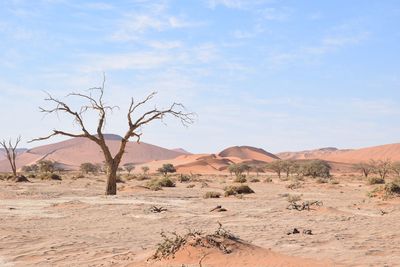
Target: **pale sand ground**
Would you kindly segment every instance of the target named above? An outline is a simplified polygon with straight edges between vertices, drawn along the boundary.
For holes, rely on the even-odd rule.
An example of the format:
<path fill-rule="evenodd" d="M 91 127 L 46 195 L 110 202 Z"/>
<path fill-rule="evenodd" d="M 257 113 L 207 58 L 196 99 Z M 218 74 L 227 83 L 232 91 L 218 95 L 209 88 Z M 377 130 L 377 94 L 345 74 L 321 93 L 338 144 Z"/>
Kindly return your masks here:
<path fill-rule="evenodd" d="M 103 196 L 104 183 L 94 178 L 74 181 L 66 179 L 60 182 L 44 182 L 33 179 L 33 184 L 17 184 L 0 180 L 0 266 L 137 266 L 153 253 L 156 245 L 161 239 L 159 234 L 161 230 L 184 233 L 186 229 L 199 229 L 210 232 L 216 229 L 218 220 L 227 229 L 253 244 L 285 255 L 332 263 L 325 266 L 400 266 L 400 204 L 399 200 L 384 201 L 367 197 L 365 193 L 373 188 L 358 181 L 341 181 L 340 185 L 316 184 L 307 180 L 305 188 L 293 190 L 284 187 L 288 183 L 274 179 L 274 183 L 253 183 L 249 185 L 257 192 L 240 199 L 233 197 L 217 199 L 203 199 L 202 195 L 208 191 L 218 191 L 231 182 L 223 183 L 224 177 L 212 178 L 216 182 L 208 182 L 210 188 L 202 188 L 198 182 L 194 188 L 186 188 L 187 183 L 177 183 L 177 188 L 169 188 L 156 192 L 137 187 L 146 181 L 130 181 L 118 187 L 124 187 L 116 197 Z M 285 209 L 288 203 L 282 193 L 303 194 L 302 200 L 322 200 L 325 206 L 317 210 L 299 212 Z M 295 227 L 300 230 L 311 229 L 315 235 L 286 235 L 286 232 Z M 152 205 L 165 206 L 169 211 L 155 215 L 147 211 Z M 219 204 L 229 210 L 223 213 L 210 213 L 209 210 Z M 380 210 L 389 212 L 382 216 Z"/>

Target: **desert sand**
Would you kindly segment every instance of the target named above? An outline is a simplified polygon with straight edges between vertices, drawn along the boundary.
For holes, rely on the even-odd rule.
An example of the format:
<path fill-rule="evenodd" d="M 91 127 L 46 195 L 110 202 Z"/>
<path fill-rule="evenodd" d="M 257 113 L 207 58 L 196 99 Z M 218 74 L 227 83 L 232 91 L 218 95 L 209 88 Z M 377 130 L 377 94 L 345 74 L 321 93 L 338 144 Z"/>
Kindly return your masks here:
<path fill-rule="evenodd" d="M 223 192 L 222 188 L 233 183 L 230 175 L 203 175 L 196 182 L 184 183 L 177 182 L 175 188 L 165 188 L 161 191 L 151 191 L 142 187 L 146 181 L 130 180 L 118 186 L 119 192 L 118 196 L 104 196 L 105 176 L 95 176 L 73 180 L 65 174 L 62 181 L 43 181 L 33 178 L 31 183 L 16 183 L 8 181 L 0 181 L 0 266 L 199 266 L 200 257 L 202 266 L 400 266 L 400 236 L 397 229 L 400 219 L 400 199 L 382 200 L 378 198 L 369 198 L 366 193 L 374 188 L 358 178 L 337 176 L 338 184 L 318 184 L 307 178 L 300 189 L 291 190 L 285 187 L 291 181 L 282 181 L 275 177 L 272 183 L 262 182 L 266 177 L 259 177 L 261 182 L 249 184 L 256 194 L 245 195 L 242 199 L 233 196 L 216 199 L 204 199 L 203 194 L 208 191 Z M 175 258 L 159 261 L 146 261 L 154 252 L 158 243 L 162 241 L 160 231 L 184 233 L 190 228 L 212 233 L 218 226 L 218 222 L 231 232 L 245 242 L 229 256 L 217 250 L 201 250 L 188 248 L 177 253 Z M 324 206 L 313 208 L 309 211 L 287 210 L 287 194 L 301 195 L 302 200 L 321 200 Z M 152 214 L 149 210 L 153 205 L 166 208 L 165 212 Z M 210 212 L 216 205 L 223 205 L 227 212 Z M 288 235 L 296 227 L 301 233 Z M 302 234 L 303 230 L 312 230 L 312 235 Z M 194 188 L 188 188 L 188 184 L 193 184 Z"/>

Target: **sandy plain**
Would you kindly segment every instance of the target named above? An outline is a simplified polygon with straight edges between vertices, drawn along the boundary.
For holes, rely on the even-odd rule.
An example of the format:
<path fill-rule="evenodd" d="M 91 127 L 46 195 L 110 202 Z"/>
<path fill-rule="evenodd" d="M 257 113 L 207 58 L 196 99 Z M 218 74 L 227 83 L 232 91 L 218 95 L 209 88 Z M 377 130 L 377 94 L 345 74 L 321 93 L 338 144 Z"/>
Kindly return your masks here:
<path fill-rule="evenodd" d="M 119 185 L 119 194 L 115 196 L 104 196 L 104 177 L 97 176 L 73 180 L 65 175 L 63 181 L 43 181 L 31 178 L 32 183 L 19 183 L 0 181 L 0 266 L 199 266 L 198 259 L 182 256 L 166 261 L 147 261 L 161 240 L 160 231 L 184 233 L 190 228 L 212 233 L 217 228 L 219 222 L 228 230 L 251 244 L 251 248 L 229 256 L 215 253 L 203 259 L 202 266 L 314 266 L 400 266 L 400 237 L 398 230 L 400 219 L 400 203 L 399 199 L 385 200 L 368 197 L 366 193 L 374 188 L 358 178 L 338 177 L 339 184 L 318 184 L 310 179 L 305 180 L 301 188 L 292 190 L 285 187 L 291 182 L 274 178 L 272 183 L 263 183 L 264 177 L 260 177 L 261 182 L 248 184 L 256 192 L 241 199 L 234 197 L 222 197 L 218 199 L 204 199 L 203 194 L 208 191 L 223 192 L 223 187 L 234 183 L 229 175 L 202 175 L 197 182 L 185 183 L 176 182 L 176 188 L 165 188 L 161 191 L 151 191 L 142 187 L 145 181 L 131 180 Z M 301 195 L 302 200 L 321 200 L 325 205 L 308 211 L 287 210 L 286 194 Z M 287 235 L 294 228 L 312 230 L 312 235 L 299 234 Z M 160 213 L 152 213 L 148 210 L 154 205 L 165 207 L 168 211 Z M 209 211 L 217 205 L 222 205 L 228 211 L 216 213 Z M 261 257 L 272 261 L 257 262 Z M 187 188 L 188 184 L 194 184 L 194 188 Z M 209 185 L 202 188 L 203 181 Z"/>

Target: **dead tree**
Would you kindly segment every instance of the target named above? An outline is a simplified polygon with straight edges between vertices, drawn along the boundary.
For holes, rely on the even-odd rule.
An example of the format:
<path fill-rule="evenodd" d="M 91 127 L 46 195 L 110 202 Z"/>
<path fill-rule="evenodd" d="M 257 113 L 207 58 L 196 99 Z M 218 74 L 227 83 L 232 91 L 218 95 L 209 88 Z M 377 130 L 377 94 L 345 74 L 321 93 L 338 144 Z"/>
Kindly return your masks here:
<path fill-rule="evenodd" d="M 2 143 L 1 141 L 0 144 L 3 148 L 4 148 L 6 156 L 11 166 L 12 172 L 14 177 L 16 178 L 17 176 L 16 158 L 17 156 L 17 147 L 21 140 L 21 137 L 18 137 L 14 144 L 13 143 L 10 137 L 8 143 L 3 139 Z"/>
<path fill-rule="evenodd" d="M 70 93 L 66 97 L 75 97 L 87 102 L 87 104 L 81 106 L 79 110 L 73 110 L 70 105 L 65 102 L 58 99 L 54 98 L 49 94 L 45 100 L 55 105 L 54 107 L 49 109 L 45 108 L 40 108 L 41 112 L 48 114 L 63 112 L 71 116 L 81 129 L 81 133 L 72 133 L 54 129 L 50 135 L 31 140 L 30 142 L 35 141 L 45 140 L 57 135 L 61 135 L 75 138 L 79 137 L 83 138 L 87 138 L 96 143 L 101 149 L 104 155 L 107 172 L 107 176 L 106 195 L 116 195 L 117 187 L 117 171 L 121 162 L 127 144 L 131 138 L 136 138 L 136 142 L 140 142 L 141 134 L 141 128 L 145 125 L 157 120 L 161 120 L 168 115 L 179 119 L 185 127 L 194 122 L 194 113 L 186 113 L 184 105 L 178 103 L 174 103 L 167 108 L 163 109 L 154 108 L 134 117 L 134 113 L 140 108 L 150 101 L 156 94 L 156 92 L 151 93 L 143 100 L 136 104 L 132 97 L 127 114 L 128 129 L 122 138 L 118 152 L 114 155 L 112 155 L 104 137 L 103 133 L 108 113 L 119 107 L 106 105 L 103 99 L 105 86 L 105 76 L 101 87 L 96 87 L 88 89 L 88 93 Z M 90 133 L 84 123 L 83 114 L 89 111 L 92 111 L 98 114 L 99 118 L 98 120 L 96 133 Z"/>

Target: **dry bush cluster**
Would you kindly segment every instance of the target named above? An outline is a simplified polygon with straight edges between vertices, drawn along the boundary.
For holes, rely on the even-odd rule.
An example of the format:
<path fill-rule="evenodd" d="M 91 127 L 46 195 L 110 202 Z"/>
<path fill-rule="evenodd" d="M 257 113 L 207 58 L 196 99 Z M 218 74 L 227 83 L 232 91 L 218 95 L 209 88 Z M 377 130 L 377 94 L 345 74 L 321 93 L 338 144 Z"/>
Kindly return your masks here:
<path fill-rule="evenodd" d="M 221 251 L 226 254 L 233 252 L 227 241 L 235 241 L 240 242 L 239 238 L 225 229 L 224 229 L 220 223 L 218 229 L 214 233 L 210 234 L 204 234 L 203 232 L 194 230 L 189 230 L 186 234 L 182 236 L 174 232 L 167 234 L 163 232 L 161 234 L 163 241 L 157 245 L 156 251 L 150 259 L 151 260 L 159 260 L 169 258 L 174 258 L 175 254 L 182 248 L 186 245 L 196 247 L 211 248 L 215 248 Z"/>

